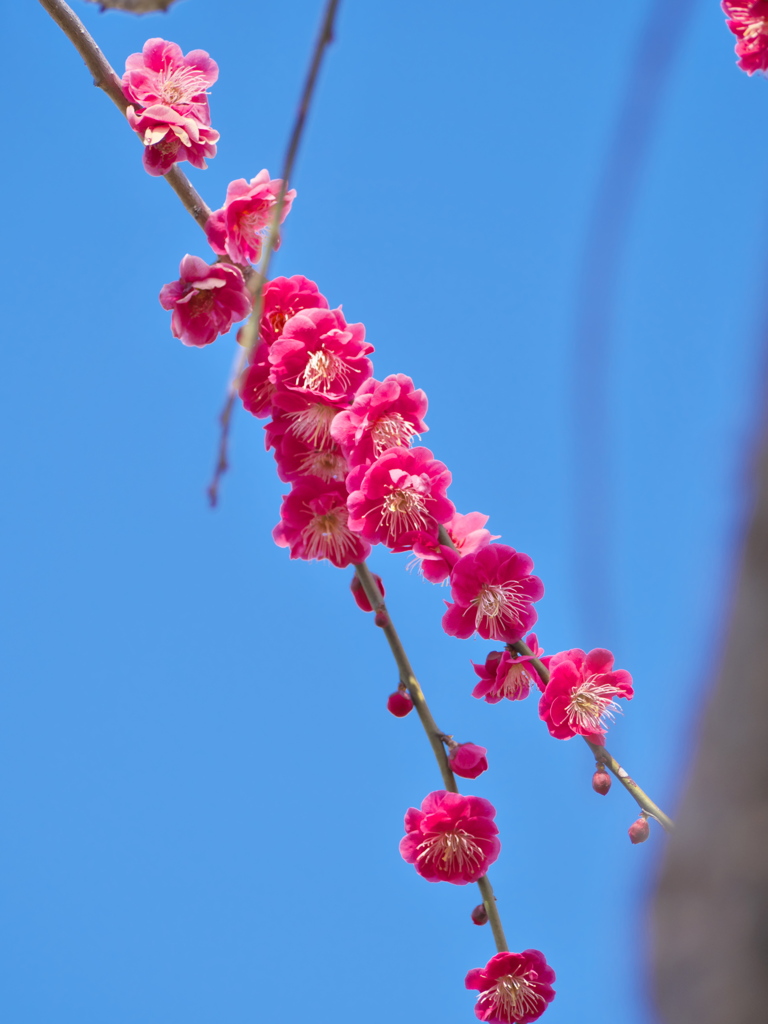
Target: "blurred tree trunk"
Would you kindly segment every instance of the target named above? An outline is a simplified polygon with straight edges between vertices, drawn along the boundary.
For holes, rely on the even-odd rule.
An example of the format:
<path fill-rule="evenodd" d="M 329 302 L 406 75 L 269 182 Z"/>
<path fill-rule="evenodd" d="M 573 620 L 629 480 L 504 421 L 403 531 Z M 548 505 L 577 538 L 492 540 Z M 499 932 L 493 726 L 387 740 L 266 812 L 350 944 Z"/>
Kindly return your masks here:
<path fill-rule="evenodd" d="M 658 1004 L 665 1024 L 760 1024 L 768 1019 L 768 431 L 764 430 L 762 448 L 756 465 L 753 508 L 738 576 L 724 656 L 702 720 L 687 787 L 679 811 L 677 829 L 670 839 L 653 908 L 655 979 Z"/>

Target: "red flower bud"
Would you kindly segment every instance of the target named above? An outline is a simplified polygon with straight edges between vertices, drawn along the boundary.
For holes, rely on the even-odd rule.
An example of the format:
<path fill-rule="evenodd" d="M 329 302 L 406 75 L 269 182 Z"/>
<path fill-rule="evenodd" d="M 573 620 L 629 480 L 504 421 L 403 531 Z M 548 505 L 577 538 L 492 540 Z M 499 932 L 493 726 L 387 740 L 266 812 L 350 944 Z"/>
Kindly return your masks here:
<path fill-rule="evenodd" d="M 600 766 L 595 772 L 592 778 L 592 787 L 597 794 L 606 795 L 610 790 L 612 781 L 610 776 L 603 766 Z"/>
<path fill-rule="evenodd" d="M 390 622 L 387 611 L 383 608 L 379 608 L 376 612 L 374 621 L 376 626 L 383 628 L 389 625 Z"/>
<path fill-rule="evenodd" d="M 388 697 L 387 704 L 387 708 L 391 714 L 397 717 L 403 717 L 410 713 L 413 708 L 413 703 L 409 694 L 402 690 L 397 690 Z"/>
<path fill-rule="evenodd" d="M 365 612 L 371 612 L 373 609 L 368 599 L 361 582 L 356 574 L 352 578 L 350 586 L 353 596 L 358 606 Z M 374 573 L 374 579 L 383 598 L 385 595 L 385 589 L 380 576 Z"/>
<path fill-rule="evenodd" d="M 450 752 L 448 759 L 449 766 L 454 773 L 464 778 L 475 779 L 488 768 L 488 762 L 486 756 L 487 752 L 486 748 L 470 743 L 456 744 Z"/>
<path fill-rule="evenodd" d="M 488 915 L 484 904 L 481 903 L 474 908 L 471 913 L 471 919 L 475 925 L 485 925 L 488 921 Z"/>
<path fill-rule="evenodd" d="M 647 840 L 650 832 L 649 825 L 647 818 L 643 813 L 629 828 L 628 833 L 629 837 L 632 844 L 638 844 Z"/>

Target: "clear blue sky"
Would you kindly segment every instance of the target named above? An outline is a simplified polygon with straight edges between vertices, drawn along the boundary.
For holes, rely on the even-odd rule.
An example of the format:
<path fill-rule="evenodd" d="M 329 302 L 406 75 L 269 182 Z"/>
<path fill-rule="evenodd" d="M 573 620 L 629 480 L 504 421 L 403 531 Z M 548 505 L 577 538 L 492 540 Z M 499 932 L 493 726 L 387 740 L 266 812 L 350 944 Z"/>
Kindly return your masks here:
<path fill-rule="evenodd" d="M 4 590 L 0 781 L 3 1006 L 7 1024 L 241 1024 L 255 1020 L 457 1024 L 475 1019 L 463 975 L 493 954 L 490 932 L 469 923 L 477 890 L 423 882 L 398 856 L 403 813 L 440 782 L 415 716 L 396 721 L 383 708 L 396 679 L 380 635 L 347 594 L 349 572 L 292 561 L 270 541 L 282 491 L 255 420 L 239 416 L 221 507 L 213 514 L 203 498 L 214 455 L 215 422 L 234 350 L 231 338 L 197 352 L 175 342 L 156 296 L 186 252 L 207 255 L 204 237 L 164 183 L 143 173 L 138 143 L 39 5 L 6 2 L 5 245 L 2 373 Z M 717 2 L 698 2 L 668 86 L 627 237 L 609 365 L 612 537 L 605 552 L 617 580 L 614 622 L 607 637 L 584 614 L 585 580 L 575 577 L 574 476 L 592 474 L 596 493 L 609 486 L 588 460 L 575 465 L 571 390 L 577 289 L 586 231 L 646 2 L 527 3 L 345 0 L 295 178 L 298 193 L 274 270 L 308 275 L 375 343 L 377 376 L 405 371 L 430 395 L 428 446 L 454 471 L 453 498 L 461 511 L 482 510 L 505 542 L 531 554 L 546 585 L 538 632 L 546 651 L 608 645 L 636 679 L 637 697 L 611 732 L 609 746 L 659 802 L 674 808 L 697 711 L 717 659 L 734 553 L 745 511 L 748 454 L 758 402 L 768 260 L 768 83 L 738 73 Z M 404 571 L 406 558 L 376 551 L 371 563 L 386 579 L 391 608 L 442 729 L 488 747 L 491 770 L 469 788 L 496 803 L 504 851 L 491 873 L 512 948 L 541 947 L 559 975 L 548 1024 L 602 1019 L 649 1024 L 643 979 L 644 903 L 664 842 L 658 829 L 637 849 L 625 837 L 636 810 L 624 792 L 594 796 L 587 748 L 550 739 L 533 703 L 491 706 L 471 700 L 472 666 L 492 645 L 444 637 L 438 624 L 445 592 Z M 222 70 L 210 100 L 221 149 L 207 172 L 190 172 L 211 206 L 221 205 L 228 181 L 268 168 L 276 175 L 320 9 L 317 0 L 180 2 L 169 15 L 133 19 L 72 0 L 116 68 L 154 34 L 209 51 Z"/>

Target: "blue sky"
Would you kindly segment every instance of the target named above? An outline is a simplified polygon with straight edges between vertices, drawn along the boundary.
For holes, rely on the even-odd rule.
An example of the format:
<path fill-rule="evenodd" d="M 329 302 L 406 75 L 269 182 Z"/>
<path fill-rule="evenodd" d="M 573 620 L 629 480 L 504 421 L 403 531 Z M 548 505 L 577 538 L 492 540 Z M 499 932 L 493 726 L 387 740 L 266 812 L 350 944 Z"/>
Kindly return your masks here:
<path fill-rule="evenodd" d="M 216 419 L 234 352 L 231 337 L 196 352 L 175 342 L 156 296 L 186 252 L 206 256 L 205 238 L 164 183 L 143 173 L 138 143 L 39 4 L 6 4 L 8 80 L 18 87 L 6 112 L 4 370 L 4 678 L 0 746 L 4 932 L 0 960 L 8 1024 L 202 1024 L 263 1019 L 457 1024 L 474 1019 L 463 975 L 493 954 L 490 931 L 470 924 L 476 889 L 424 883 L 397 855 L 403 813 L 440 782 L 415 716 L 396 721 L 383 708 L 396 679 L 380 634 L 350 600 L 347 571 L 290 561 L 270 540 L 282 493 L 257 422 L 239 415 L 220 508 L 211 513 L 203 495 L 215 455 Z M 739 73 L 717 3 L 696 2 L 664 94 L 626 230 L 606 372 L 609 468 L 579 450 L 574 338 L 587 233 L 635 47 L 651 5 L 588 0 L 579 5 L 345 0 L 295 176 L 297 195 L 274 272 L 310 276 L 376 346 L 376 376 L 405 371 L 430 397 L 426 443 L 453 471 L 456 506 L 489 514 L 494 534 L 533 557 L 546 587 L 537 634 L 547 651 L 607 645 L 635 678 L 637 696 L 610 732 L 609 747 L 664 807 L 674 808 L 701 703 L 717 662 L 738 541 L 748 506 L 748 469 L 761 380 L 768 253 L 766 82 Z M 408 558 L 375 551 L 370 563 L 386 580 L 389 604 L 441 728 L 489 748 L 490 771 L 469 788 L 496 804 L 504 849 L 491 874 L 512 948 L 540 947 L 559 974 L 549 1024 L 604 1017 L 628 1024 L 650 1024 L 644 972 L 645 904 L 664 843 L 658 829 L 637 849 L 625 837 L 636 810 L 624 792 L 593 795 L 587 748 L 550 739 L 532 703 L 491 706 L 471 699 L 472 667 L 492 645 L 446 637 L 438 625 L 445 593 L 404 570 Z M 278 169 L 321 5 L 304 0 L 271 5 L 182 0 L 169 15 L 131 18 L 72 0 L 116 68 L 154 34 L 209 51 L 221 67 L 210 105 L 222 144 L 208 171 L 190 174 L 211 207 L 220 206 L 229 180 Z M 588 481 L 612 511 L 605 538 L 579 531 L 576 505 Z M 614 581 L 610 622 L 593 613 L 589 560 L 602 560 Z"/>

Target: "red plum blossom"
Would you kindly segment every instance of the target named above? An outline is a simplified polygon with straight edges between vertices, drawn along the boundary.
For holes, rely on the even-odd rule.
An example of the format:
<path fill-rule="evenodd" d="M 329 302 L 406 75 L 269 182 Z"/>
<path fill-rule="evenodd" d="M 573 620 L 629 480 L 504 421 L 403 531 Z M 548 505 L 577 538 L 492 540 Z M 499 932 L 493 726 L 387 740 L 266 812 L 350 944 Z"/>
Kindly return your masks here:
<path fill-rule="evenodd" d="M 297 313 L 285 323 L 281 336 L 270 346 L 269 359 L 272 367 L 271 378 L 278 390 L 288 390 L 305 396 L 307 401 L 318 399 L 331 404 L 346 404 L 353 396 L 359 386 L 372 375 L 372 365 L 367 356 L 374 348 L 365 341 L 365 330 L 363 324 L 347 324 L 340 310 L 306 309 Z"/>
<path fill-rule="evenodd" d="M 555 994 L 552 984 L 555 980 L 555 974 L 540 951 L 528 949 L 520 953 L 508 952 L 499 952 L 489 960 L 485 967 L 469 971 L 465 980 L 466 988 L 477 990 L 479 994 L 475 1007 L 475 1014 L 478 1019 L 489 1024 L 529 1024 L 540 1017 L 554 998 Z"/>
<path fill-rule="evenodd" d="M 544 684 L 531 663 L 534 658 L 540 658 L 544 652 L 539 648 L 536 634 L 532 633 L 525 640 L 531 651 L 530 655 L 515 656 L 509 650 L 489 652 L 484 665 L 472 664 L 481 681 L 473 689 L 472 696 L 492 704 L 497 703 L 503 699 L 514 700 L 521 700 L 527 697 L 534 682 L 543 690 Z"/>
<path fill-rule="evenodd" d="M 334 438 L 344 449 L 351 467 L 372 462 L 388 449 L 394 447 L 409 447 L 414 437 L 428 430 L 423 418 L 427 409 L 427 397 L 421 389 L 414 389 L 412 379 L 403 374 L 393 374 L 380 381 L 369 379 L 359 388 L 349 409 L 340 412 L 334 422 L 332 430 Z"/>
<path fill-rule="evenodd" d="M 269 417 L 272 412 L 272 399 L 275 388 L 269 378 L 271 367 L 268 360 L 268 347 L 266 343 L 261 342 L 256 347 L 252 355 L 250 364 L 240 377 L 238 390 L 245 409 L 257 418 Z"/>
<path fill-rule="evenodd" d="M 347 482 L 350 493 L 348 501 L 351 526 L 372 542 L 380 542 L 395 550 L 408 550 L 416 533 L 429 531 L 436 535 L 437 524 L 446 522 L 454 514 L 454 507 L 445 494 L 451 480 L 451 473 L 444 464 L 434 459 L 430 449 L 419 447 L 411 449 L 397 447 L 388 449 L 368 468 L 361 466 L 352 471 Z"/>
<path fill-rule="evenodd" d="M 735 49 L 738 58 L 737 65 L 751 75 L 757 71 L 768 72 L 768 0 L 723 0 L 722 8 L 728 19 L 727 26 L 737 38 Z"/>
<path fill-rule="evenodd" d="M 543 596 L 544 589 L 541 580 L 531 574 L 533 563 L 529 556 L 518 552 L 506 545 L 491 544 L 475 552 L 461 557 L 452 570 L 450 580 L 454 603 L 449 603 L 442 621 L 444 631 L 450 635 L 465 639 L 477 631 L 482 638 L 512 643 L 518 641 L 537 620 L 537 614 L 532 604 Z"/>
<path fill-rule="evenodd" d="M 340 569 L 365 559 L 370 551 L 370 545 L 349 528 L 346 504 L 346 490 L 343 484 L 334 481 L 326 482 L 317 477 L 304 477 L 295 482 L 290 493 L 285 496 L 281 508 L 281 521 L 272 533 L 277 546 L 290 547 L 290 558 L 315 559 L 327 559 Z"/>
<path fill-rule="evenodd" d="M 289 278 L 279 277 L 270 280 L 264 287 L 262 295 L 262 308 L 260 328 L 260 339 L 268 345 L 272 345 L 281 335 L 286 322 L 298 312 L 305 309 L 328 309 L 329 305 L 327 300 L 320 292 L 316 283 L 300 275 L 295 275 Z"/>
<path fill-rule="evenodd" d="M 606 719 L 610 720 L 619 709 L 615 697 L 630 699 L 634 696 L 631 674 L 624 670 L 613 670 L 614 656 L 609 650 L 595 649 L 587 653 L 580 649 L 571 649 L 545 659 L 550 672 L 550 679 L 540 700 L 539 714 L 554 738 L 567 739 L 575 735 L 582 735 L 597 743 L 602 743 L 605 736 Z"/>
<path fill-rule="evenodd" d="M 198 257 L 186 255 L 180 263 L 180 279 L 164 286 L 161 290 L 159 300 L 164 309 L 172 310 L 172 333 L 186 345 L 200 347 L 212 343 L 219 335 L 228 332 L 233 323 L 247 317 L 251 307 L 251 298 L 239 269 L 227 264 L 218 263 L 210 266 Z"/>
<path fill-rule="evenodd" d="M 350 586 L 354 599 L 359 608 L 366 612 L 371 612 L 373 609 L 360 580 L 356 574 L 352 578 Z M 385 590 L 383 582 L 381 578 L 378 574 L 372 574 L 375 582 L 382 598 L 385 598 Z"/>
<path fill-rule="evenodd" d="M 387 708 L 391 714 L 397 717 L 404 717 L 412 711 L 413 707 L 413 703 L 409 694 L 404 690 L 397 690 L 390 695 L 387 701 Z"/>
<path fill-rule="evenodd" d="M 400 854 L 406 862 L 414 865 L 420 875 L 430 882 L 446 881 L 461 885 L 478 881 L 497 858 L 501 847 L 497 837 L 498 829 L 494 822 L 495 810 L 490 802 L 482 798 L 453 793 L 443 790 L 430 793 L 421 804 L 421 809 L 410 808 L 405 817 L 406 836 L 400 841 Z"/>
<path fill-rule="evenodd" d="M 236 263 L 244 264 L 257 262 L 261 254 L 263 234 L 269 227 L 283 182 L 279 179 L 270 179 L 269 173 L 265 168 L 249 182 L 243 178 L 231 182 L 227 189 L 224 206 L 212 213 L 207 222 L 205 228 L 209 243 L 218 255 L 227 255 Z M 296 190 L 288 190 L 283 198 L 280 223 L 284 222 L 296 195 Z"/>

